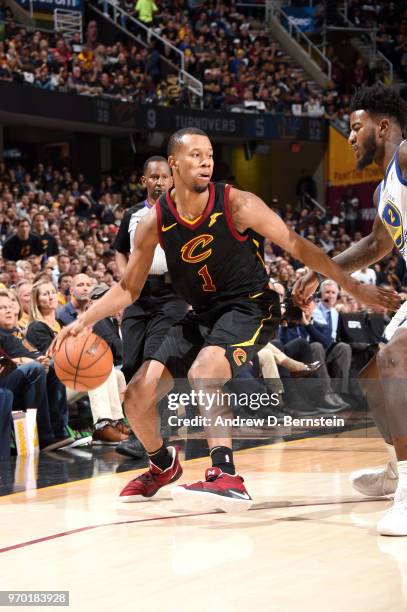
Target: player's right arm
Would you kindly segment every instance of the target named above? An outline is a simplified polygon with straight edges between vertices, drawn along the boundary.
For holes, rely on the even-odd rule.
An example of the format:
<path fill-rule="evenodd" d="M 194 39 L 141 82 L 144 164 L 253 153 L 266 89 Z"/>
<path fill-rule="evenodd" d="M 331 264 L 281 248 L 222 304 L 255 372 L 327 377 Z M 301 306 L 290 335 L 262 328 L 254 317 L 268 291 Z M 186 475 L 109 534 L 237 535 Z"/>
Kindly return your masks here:
<path fill-rule="evenodd" d="M 350 273 L 369 266 L 379 261 L 389 253 L 394 246 L 393 240 L 382 222 L 379 215 L 376 215 L 373 225 L 371 233 L 332 259 L 346 272 Z M 295 283 L 294 288 L 294 292 L 298 301 L 305 303 L 309 297 L 315 291 L 319 284 L 319 279 L 317 274 L 311 271 Z M 374 194 L 374 203 L 377 209 L 378 203 L 378 187 Z"/>
<path fill-rule="evenodd" d="M 121 281 L 111 287 L 109 291 L 102 297 L 94 302 L 88 310 L 80 314 L 75 322 L 63 328 L 51 346 L 51 354 L 58 349 L 67 335 L 77 335 L 87 328 L 92 326 L 99 321 L 114 314 L 130 305 L 138 298 L 144 285 L 153 261 L 155 249 L 158 243 L 158 232 L 155 208 L 153 209 L 139 222 L 134 239 L 134 248 L 131 254 Z"/>

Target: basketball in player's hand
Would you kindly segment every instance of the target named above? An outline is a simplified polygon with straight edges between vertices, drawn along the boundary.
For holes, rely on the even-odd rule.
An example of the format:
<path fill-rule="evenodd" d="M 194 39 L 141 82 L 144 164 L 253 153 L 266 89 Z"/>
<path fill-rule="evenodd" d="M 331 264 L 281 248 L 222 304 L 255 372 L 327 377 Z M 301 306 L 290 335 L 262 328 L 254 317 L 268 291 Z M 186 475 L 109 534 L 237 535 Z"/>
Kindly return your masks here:
<path fill-rule="evenodd" d="M 88 391 L 97 388 L 107 380 L 113 368 L 113 357 L 109 346 L 106 341 L 92 332 L 74 336 L 68 336 L 62 343 L 59 349 L 54 356 L 54 360 L 55 372 L 62 383 L 67 387 L 76 391 Z"/>

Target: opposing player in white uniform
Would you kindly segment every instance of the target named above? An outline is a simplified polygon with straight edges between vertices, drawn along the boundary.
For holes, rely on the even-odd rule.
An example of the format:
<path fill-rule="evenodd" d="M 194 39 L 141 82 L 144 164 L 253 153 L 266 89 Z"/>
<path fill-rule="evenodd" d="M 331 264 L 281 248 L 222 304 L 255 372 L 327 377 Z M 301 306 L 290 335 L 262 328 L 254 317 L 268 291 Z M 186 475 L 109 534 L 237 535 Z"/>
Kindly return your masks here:
<path fill-rule="evenodd" d="M 407 260 L 407 142 L 403 137 L 407 119 L 406 104 L 392 88 L 375 85 L 359 89 L 352 99 L 351 106 L 349 142 L 354 150 L 358 171 L 375 161 L 383 171 L 384 178 L 375 191 L 374 202 L 378 210 L 371 233 L 333 259 L 348 273 L 369 266 L 383 258 L 396 246 L 403 257 Z M 360 377 L 362 386 L 367 394 L 369 405 L 378 427 L 388 446 L 390 460 L 386 468 L 362 470 L 351 474 L 351 482 L 356 490 L 368 496 L 383 496 L 394 495 L 394 504 L 379 522 L 377 529 L 381 535 L 407 536 L 407 302 L 403 302 L 384 332 L 387 343 L 361 373 Z M 305 302 L 319 282 L 315 273 L 311 273 L 297 284 L 295 291 L 299 301 Z"/>

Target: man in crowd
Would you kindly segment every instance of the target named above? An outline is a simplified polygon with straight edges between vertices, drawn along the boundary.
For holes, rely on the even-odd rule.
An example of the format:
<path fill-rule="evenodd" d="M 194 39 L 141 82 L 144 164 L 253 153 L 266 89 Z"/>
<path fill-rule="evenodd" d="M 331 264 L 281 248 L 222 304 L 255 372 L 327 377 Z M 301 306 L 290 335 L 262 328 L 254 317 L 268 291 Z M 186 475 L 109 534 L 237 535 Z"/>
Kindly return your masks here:
<path fill-rule="evenodd" d="M 57 296 L 58 298 L 58 302 L 62 307 L 66 304 L 70 294 L 70 290 L 73 278 L 73 277 L 70 273 L 66 272 L 59 275 L 58 280 L 58 292 Z"/>
<path fill-rule="evenodd" d="M 30 307 L 32 283 L 23 279 L 18 282 L 16 286 L 17 296 L 19 300 L 21 308 L 20 318 L 18 322 L 19 326 L 23 329 L 27 327 L 29 321 Z"/>
<path fill-rule="evenodd" d="M 84 312 L 89 301 L 91 289 L 95 283 L 90 277 L 85 274 L 80 273 L 73 277 L 70 289 L 70 301 L 65 305 L 59 308 L 57 312 L 57 318 L 63 325 L 67 325 L 75 321 L 80 313 Z"/>
<path fill-rule="evenodd" d="M 337 342 L 338 326 L 340 314 L 335 307 L 337 303 L 339 290 L 336 281 L 326 280 L 321 285 L 321 298 L 312 313 L 312 326 L 320 332 L 320 341 L 312 343 L 313 358 L 326 362 L 326 367 L 334 381 L 335 393 L 329 388 L 325 392 L 324 403 L 343 409 L 349 407 L 339 394 L 347 394 L 349 390 L 349 378 L 352 356 L 351 346 L 343 342 Z M 323 366 L 316 376 L 326 378 Z"/>
<path fill-rule="evenodd" d="M 21 259 L 28 259 L 30 255 L 41 255 L 43 252 L 42 246 L 40 238 L 31 232 L 31 225 L 27 218 L 21 218 L 16 221 L 16 232 L 5 241 L 3 248 L 3 257 L 7 260 L 17 261 Z"/>
<path fill-rule="evenodd" d="M 33 230 L 36 236 L 40 237 L 43 253 L 48 257 L 58 255 L 59 249 L 56 239 L 53 235 L 46 231 L 45 226 L 45 216 L 41 211 L 33 215 Z"/>

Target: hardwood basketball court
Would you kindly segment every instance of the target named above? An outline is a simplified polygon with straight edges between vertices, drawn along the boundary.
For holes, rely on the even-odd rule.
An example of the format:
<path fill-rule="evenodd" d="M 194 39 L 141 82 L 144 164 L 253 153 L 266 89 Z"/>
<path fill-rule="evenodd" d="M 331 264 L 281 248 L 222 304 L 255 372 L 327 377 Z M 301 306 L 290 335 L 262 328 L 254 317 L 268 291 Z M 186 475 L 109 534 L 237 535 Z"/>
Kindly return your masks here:
<path fill-rule="evenodd" d="M 84 480 L 10 494 L 0 498 L 1 522 L 0 563 L 1 590 L 69 590 L 71 610 L 110 610 L 235 612 L 239 610 L 274 610 L 397 611 L 407 609 L 407 538 L 388 538 L 375 535 L 375 523 L 391 502 L 364 498 L 353 491 L 348 481 L 349 472 L 360 467 L 379 465 L 387 460 L 384 445 L 379 438 L 334 438 L 321 437 L 269 445 L 240 451 L 236 455 L 237 464 L 256 503 L 253 509 L 243 514 L 192 514 L 175 505 L 166 489 L 161 496 L 145 503 L 123 504 L 116 502 L 115 496 L 127 481 L 138 474 L 140 470 L 94 477 Z M 208 460 L 201 458 L 185 462 L 182 482 L 202 478 Z"/>

